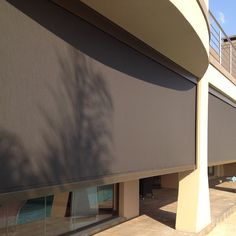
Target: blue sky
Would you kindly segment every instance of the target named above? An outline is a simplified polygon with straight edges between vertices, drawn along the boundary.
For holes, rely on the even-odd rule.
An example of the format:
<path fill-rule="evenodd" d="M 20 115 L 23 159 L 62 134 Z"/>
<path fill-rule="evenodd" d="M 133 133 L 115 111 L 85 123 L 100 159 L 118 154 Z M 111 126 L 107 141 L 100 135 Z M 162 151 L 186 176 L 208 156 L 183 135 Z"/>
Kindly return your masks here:
<path fill-rule="evenodd" d="M 224 30 L 229 36 L 234 35 L 236 35 L 236 0 L 209 0 L 209 6 L 211 11 L 216 18 L 220 23 Z"/>

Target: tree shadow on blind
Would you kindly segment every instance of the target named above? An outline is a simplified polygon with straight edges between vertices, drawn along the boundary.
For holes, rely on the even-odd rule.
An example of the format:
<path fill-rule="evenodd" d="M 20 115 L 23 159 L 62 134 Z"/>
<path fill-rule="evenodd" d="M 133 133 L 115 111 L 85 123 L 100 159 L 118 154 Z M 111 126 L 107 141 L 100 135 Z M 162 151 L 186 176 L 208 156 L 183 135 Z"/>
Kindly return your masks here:
<path fill-rule="evenodd" d="M 60 89 L 49 86 L 48 90 L 56 102 L 55 113 L 58 115 L 51 116 L 42 104 L 38 107 L 49 128 L 43 135 L 48 150 L 50 150 L 46 159 L 54 169 L 51 173 L 64 173 L 60 181 L 66 180 L 73 181 L 93 178 L 109 174 L 109 164 L 112 158 L 112 148 L 113 144 L 112 129 L 112 121 L 113 107 L 112 98 L 107 84 L 101 75 L 95 73 L 82 54 L 71 51 L 71 61 L 65 61 L 62 56 L 58 56 L 59 64 L 61 68 L 61 74 L 59 77 L 62 85 Z M 46 173 L 45 176 L 52 177 Z M 58 159 L 62 162 L 54 161 Z"/>
<path fill-rule="evenodd" d="M 63 56 L 58 54 L 58 60 L 61 70 L 57 78 L 57 84 L 43 82 L 44 94 L 48 94 L 48 99 L 44 100 L 41 95 L 32 106 L 37 109 L 33 111 L 29 110 L 27 115 L 37 117 L 37 119 L 32 119 L 31 127 L 36 126 L 41 127 L 37 133 L 27 129 L 27 133 L 21 132 L 16 133 L 8 131 L 3 128 L 0 129 L 0 176 L 1 181 L 0 188 L 0 193 L 23 190 L 54 185 L 60 185 L 63 189 L 63 184 L 100 177 L 109 174 L 109 167 L 112 157 L 112 147 L 113 143 L 112 132 L 112 121 L 113 105 L 108 86 L 101 75 L 93 71 L 82 54 L 69 51 L 70 61 L 64 60 Z M 17 117 L 8 117 L 18 122 Z M 17 125 L 24 127 L 24 122 Z M 27 136 L 32 137 L 27 142 Z M 19 108 L 19 113 L 24 112 Z M 37 141 L 39 138 L 41 142 Z"/>

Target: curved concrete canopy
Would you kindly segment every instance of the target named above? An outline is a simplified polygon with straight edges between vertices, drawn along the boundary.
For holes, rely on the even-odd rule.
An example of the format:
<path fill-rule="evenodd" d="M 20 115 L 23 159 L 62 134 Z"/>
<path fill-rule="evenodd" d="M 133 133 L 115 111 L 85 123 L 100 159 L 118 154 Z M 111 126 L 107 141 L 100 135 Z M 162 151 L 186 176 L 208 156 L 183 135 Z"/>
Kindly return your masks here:
<path fill-rule="evenodd" d="M 129 0 L 124 1 L 110 0 L 81 0 L 87 5 L 95 10 L 133 35 L 178 64 L 199 78 L 203 76 L 207 68 L 208 64 L 209 35 L 206 21 L 198 3 L 194 0 L 187 0 L 179 1 L 173 0 L 169 1 L 165 0 L 149 0 L 145 1 Z"/>

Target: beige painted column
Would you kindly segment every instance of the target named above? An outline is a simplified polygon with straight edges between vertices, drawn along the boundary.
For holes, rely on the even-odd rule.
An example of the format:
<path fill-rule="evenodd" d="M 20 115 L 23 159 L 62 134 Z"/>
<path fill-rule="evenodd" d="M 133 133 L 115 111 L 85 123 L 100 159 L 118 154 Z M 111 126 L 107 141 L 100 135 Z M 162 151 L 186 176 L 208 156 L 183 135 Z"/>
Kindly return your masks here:
<path fill-rule="evenodd" d="M 133 180 L 135 181 L 131 181 L 120 183 L 119 186 L 119 215 L 128 219 L 130 219 L 139 215 L 139 180 Z"/>
<path fill-rule="evenodd" d="M 196 150 L 196 170 L 189 172 L 179 173 L 179 189 L 178 202 L 176 224 L 176 229 L 178 230 L 190 232 L 199 232 L 209 224 L 211 223 L 210 206 L 209 194 L 208 177 L 207 167 L 208 167 L 207 153 L 208 137 L 208 83 L 207 79 L 203 77 L 198 83 L 197 88 L 197 107 Z"/>

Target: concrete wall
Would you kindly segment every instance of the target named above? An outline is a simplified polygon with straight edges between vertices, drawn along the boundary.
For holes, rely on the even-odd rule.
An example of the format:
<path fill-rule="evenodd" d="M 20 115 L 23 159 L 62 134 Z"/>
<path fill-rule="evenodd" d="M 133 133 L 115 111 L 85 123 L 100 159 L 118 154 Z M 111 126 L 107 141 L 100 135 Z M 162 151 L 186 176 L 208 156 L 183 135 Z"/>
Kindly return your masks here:
<path fill-rule="evenodd" d="M 220 68 L 218 69 L 214 67 L 214 66 L 210 64 L 205 74 L 205 77 L 208 82 L 209 86 L 213 87 L 216 90 L 220 93 L 224 95 L 230 99 L 234 102 L 236 102 L 236 88 L 235 84 L 230 81 L 222 72 L 221 74 Z"/>
<path fill-rule="evenodd" d="M 161 187 L 165 188 L 169 188 L 178 189 L 179 181 L 179 174 L 177 173 L 172 173 L 174 174 L 162 175 L 161 178 Z"/>
<path fill-rule="evenodd" d="M 206 70 L 208 65 L 209 37 L 209 33 L 205 16 L 200 6 L 196 0 L 173 0 L 167 1 L 163 0 L 155 1 L 157 0 L 142 1 L 138 2 L 135 0 L 122 1 L 110 0 L 102 0 L 98 1 L 90 0 L 81 0 L 87 5 L 133 35 L 170 59 L 187 70 L 198 77 L 202 77 Z M 65 0 L 53 0 L 56 2 L 67 5 Z"/>
<path fill-rule="evenodd" d="M 223 165 L 223 170 L 224 176 L 236 176 L 236 163 L 229 163 L 231 164 L 227 164 Z"/>
<path fill-rule="evenodd" d="M 209 33 L 207 27 L 207 22 L 205 18 L 204 17 L 203 13 L 200 8 L 197 1 L 195 0 L 184 0 L 180 1 L 176 0 L 171 0 L 171 1 L 185 17 L 188 20 L 203 44 L 209 56 Z M 185 40 L 183 37 L 183 40 L 187 41 L 186 37 Z M 208 4 L 205 5 L 208 6 Z M 194 10 L 194 14 L 193 12 Z"/>

